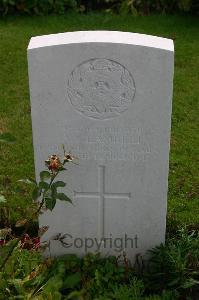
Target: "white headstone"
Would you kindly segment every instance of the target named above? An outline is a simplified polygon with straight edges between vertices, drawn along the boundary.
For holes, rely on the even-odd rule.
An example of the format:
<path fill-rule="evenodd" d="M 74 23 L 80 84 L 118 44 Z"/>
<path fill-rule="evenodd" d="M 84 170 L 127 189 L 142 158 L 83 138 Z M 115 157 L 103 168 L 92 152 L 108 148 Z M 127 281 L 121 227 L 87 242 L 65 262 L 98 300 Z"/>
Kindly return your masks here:
<path fill-rule="evenodd" d="M 50 154 L 62 153 L 61 144 L 79 158 L 78 165 L 71 165 L 62 178 L 67 184 L 66 192 L 73 200 L 74 206 L 60 201 L 52 212 L 48 211 L 40 217 L 40 226 L 49 225 L 49 229 L 43 238 L 46 240 L 59 233 L 64 234 L 68 246 L 64 248 L 59 241 L 52 241 L 51 246 L 51 254 L 56 255 L 71 253 L 83 254 L 87 251 L 98 251 L 108 254 L 117 254 L 124 249 L 131 259 L 136 253 L 145 254 L 147 250 L 164 241 L 165 237 L 170 131 L 174 54 L 173 41 L 168 39 L 140 34 L 121 32 L 97 31 L 85 32 L 81 31 L 33 37 L 30 42 L 28 49 L 29 77 L 32 113 L 32 120 L 36 175 L 44 168 L 44 162 Z"/>

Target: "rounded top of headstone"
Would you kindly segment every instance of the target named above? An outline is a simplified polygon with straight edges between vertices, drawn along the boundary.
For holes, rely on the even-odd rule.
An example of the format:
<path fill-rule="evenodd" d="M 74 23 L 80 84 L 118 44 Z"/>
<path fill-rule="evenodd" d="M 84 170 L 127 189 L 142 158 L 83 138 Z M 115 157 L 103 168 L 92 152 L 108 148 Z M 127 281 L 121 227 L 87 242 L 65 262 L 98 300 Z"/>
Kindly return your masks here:
<path fill-rule="evenodd" d="M 136 33 L 115 31 L 79 31 L 75 32 L 70 32 L 54 34 L 40 36 L 32 37 L 29 44 L 28 49 L 29 50 L 36 48 L 59 45 L 81 43 L 107 43 L 126 44 L 133 45 L 150 47 L 170 51 L 174 51 L 173 40 L 165 38 L 149 35 Z"/>

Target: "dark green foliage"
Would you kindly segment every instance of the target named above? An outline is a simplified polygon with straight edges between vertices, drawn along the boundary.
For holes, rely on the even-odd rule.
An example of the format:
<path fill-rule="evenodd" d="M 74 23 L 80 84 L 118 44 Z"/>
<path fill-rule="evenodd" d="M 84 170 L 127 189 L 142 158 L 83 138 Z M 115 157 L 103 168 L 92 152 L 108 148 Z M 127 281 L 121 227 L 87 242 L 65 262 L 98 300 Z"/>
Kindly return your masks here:
<path fill-rule="evenodd" d="M 165 289 L 170 289 L 179 291 L 183 294 L 188 294 L 199 286 L 199 233 L 194 232 L 188 233 L 186 229 L 183 229 L 178 232 L 178 235 L 168 240 L 165 245 L 161 245 L 150 251 L 151 256 L 149 264 L 149 269 L 146 275 L 146 280 L 149 291 L 150 290 L 159 292 Z"/>
<path fill-rule="evenodd" d="M 142 281 L 137 279 L 138 278 L 133 278 L 129 284 L 121 284 L 118 286 L 116 286 L 113 293 L 109 293 L 107 290 L 107 293 L 102 296 L 98 297 L 100 298 L 95 298 L 95 300 L 177 300 L 179 299 L 179 295 L 174 291 L 163 291 L 163 293 L 159 295 L 152 295 L 146 296 L 144 295 L 145 289 L 144 285 Z"/>
<path fill-rule="evenodd" d="M 179 295 L 177 292 L 173 291 L 162 291 L 164 292 L 160 295 L 151 295 L 144 298 L 144 300 L 178 300 L 178 299 L 180 300 Z"/>
<path fill-rule="evenodd" d="M 199 8 L 195 0 L 130 0 L 132 1 L 126 0 L 107 0 L 106 3 L 107 1 L 110 5 L 110 9 L 111 8 L 116 11 L 123 14 L 131 13 L 134 15 L 142 14 L 147 15 L 152 12 L 165 13 L 173 13 L 178 11 L 185 12 L 199 13 Z"/>
<path fill-rule="evenodd" d="M 116 284 L 113 286 L 112 291 L 111 291 L 107 289 L 102 296 L 94 299 L 97 300 L 112 300 L 110 299 L 119 300 L 138 300 L 145 299 L 144 296 L 144 292 L 145 288 L 144 287 L 144 282 L 143 284 L 142 280 L 139 280 L 135 277 L 131 278 L 133 279 L 130 279 L 129 283 L 119 284 L 118 285 Z"/>
<path fill-rule="evenodd" d="M 13 13 L 26 14 L 30 14 L 45 15 L 53 13 L 56 14 L 63 14 L 69 9 L 75 9 L 76 7 L 76 1 L 74 0 L 0 0 L 0 13 L 4 15 L 7 14 Z"/>
<path fill-rule="evenodd" d="M 11 13 L 28 14 L 46 15 L 51 14 L 63 14 L 70 9 L 77 10 L 81 12 L 85 12 L 93 10 L 102 10 L 113 11 L 124 14 L 131 13 L 135 15 L 140 14 L 148 14 L 152 12 L 173 13 L 178 11 L 195 13 L 195 14 L 199 12 L 199 5 L 197 0 L 0 0 L 0 14 L 6 15 Z"/>
<path fill-rule="evenodd" d="M 98 254 L 88 254 L 84 257 L 80 258 L 75 255 L 67 255 L 54 259 L 49 259 L 42 261 L 40 255 L 35 251 L 30 251 L 16 248 L 9 262 L 0 274 L 0 293 L 8 298 L 13 299 L 17 298 L 41 300 L 50 299 L 97 300 L 191 300 L 198 300 L 199 254 L 199 236 L 194 232 L 188 234 L 184 228 L 175 238 L 167 240 L 166 245 L 157 247 L 151 251 L 151 257 L 143 275 L 128 265 L 128 269 L 125 261 L 118 264 L 117 258 L 112 256 L 103 258 Z"/>
<path fill-rule="evenodd" d="M 22 300 L 24 295 L 28 296 L 29 292 L 29 285 L 31 281 L 31 276 L 34 276 L 33 270 L 39 270 L 39 265 L 42 261 L 41 255 L 36 251 L 30 251 L 23 249 L 15 248 L 13 255 L 9 259 L 9 261 L 4 268 L 2 272 L 0 272 L 0 300 L 9 299 L 15 299 L 19 294 Z M 12 245 L 14 240 L 7 244 L 8 251 Z M 2 250 L 0 247 L 0 264 L 2 257 Z M 5 248 L 4 251 L 5 253 Z"/>
<path fill-rule="evenodd" d="M 125 266 L 119 266 L 117 263 L 116 257 L 109 257 L 105 259 L 100 258 L 100 255 L 96 255 L 88 254 L 84 259 L 82 268 L 84 276 L 84 279 L 86 283 L 85 287 L 86 291 L 89 291 L 90 298 L 93 299 L 98 295 L 103 295 L 106 291 L 113 292 L 115 287 L 119 285 L 120 283 L 124 283 L 127 279 L 127 275 L 125 271 Z"/>

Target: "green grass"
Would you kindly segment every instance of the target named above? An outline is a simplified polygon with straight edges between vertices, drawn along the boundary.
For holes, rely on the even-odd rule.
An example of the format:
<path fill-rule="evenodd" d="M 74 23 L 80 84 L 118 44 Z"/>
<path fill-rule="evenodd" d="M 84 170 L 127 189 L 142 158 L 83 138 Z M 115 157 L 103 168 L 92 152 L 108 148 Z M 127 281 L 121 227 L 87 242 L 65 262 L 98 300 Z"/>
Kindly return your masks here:
<path fill-rule="evenodd" d="M 174 215 L 181 224 L 199 223 L 199 206 L 198 173 L 199 165 L 197 159 L 197 152 L 199 148 L 198 100 L 199 94 L 199 21 L 196 17 L 182 16 L 170 16 L 154 15 L 146 17 L 118 16 L 99 14 L 84 15 L 68 14 L 64 16 L 30 17 L 10 17 L 0 20 L 0 85 L 1 89 L 0 98 L 0 132 L 10 131 L 18 141 L 12 145 L 0 144 L 1 157 L 0 188 L 4 193 L 12 207 L 28 205 L 31 200 L 27 189 L 20 190 L 17 180 L 29 176 L 34 176 L 34 167 L 29 96 L 26 51 L 29 40 L 32 36 L 69 31 L 84 30 L 94 30 L 99 29 L 129 31 L 156 35 L 175 39 L 175 70 L 172 127 L 168 203 L 168 210 L 170 215 Z"/>

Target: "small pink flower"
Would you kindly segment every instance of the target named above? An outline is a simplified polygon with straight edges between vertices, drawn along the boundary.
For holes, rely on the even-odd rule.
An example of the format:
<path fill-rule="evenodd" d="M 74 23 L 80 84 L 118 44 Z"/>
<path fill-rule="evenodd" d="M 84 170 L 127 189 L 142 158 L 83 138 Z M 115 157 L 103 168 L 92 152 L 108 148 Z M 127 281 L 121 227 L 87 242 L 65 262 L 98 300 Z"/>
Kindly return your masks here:
<path fill-rule="evenodd" d="M 54 173 L 57 172 L 62 166 L 61 162 L 59 158 L 56 154 L 52 154 L 54 155 L 49 156 L 48 160 L 45 161 L 45 163 L 49 170 L 51 170 L 53 174 Z"/>

